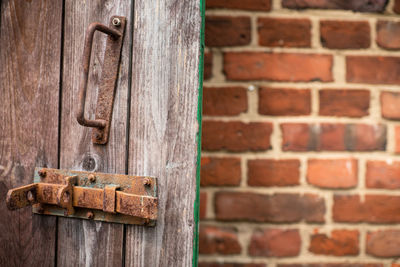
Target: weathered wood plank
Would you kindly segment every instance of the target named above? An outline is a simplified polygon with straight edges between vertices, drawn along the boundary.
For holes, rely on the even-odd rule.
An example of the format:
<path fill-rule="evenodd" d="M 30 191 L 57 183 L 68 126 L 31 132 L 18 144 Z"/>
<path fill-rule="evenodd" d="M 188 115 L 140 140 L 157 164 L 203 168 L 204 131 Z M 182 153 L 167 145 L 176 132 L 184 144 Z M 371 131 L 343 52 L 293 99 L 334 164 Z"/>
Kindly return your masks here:
<path fill-rule="evenodd" d="M 63 71 L 61 136 L 60 167 L 75 170 L 95 171 L 111 173 L 126 173 L 126 157 L 128 102 L 128 73 L 130 57 L 131 27 L 132 22 L 130 17 L 131 5 L 129 0 L 112 0 L 80 1 L 66 0 L 65 5 Z M 79 85 L 81 77 L 81 64 L 85 32 L 90 23 L 97 21 L 107 25 L 112 15 L 119 15 L 127 17 L 127 26 L 125 33 L 118 83 L 115 100 L 109 141 L 107 145 L 93 145 L 91 139 L 92 128 L 83 127 L 77 123 L 75 116 L 78 100 Z M 59 218 L 58 230 L 58 245 L 57 258 L 59 266 L 121 266 L 123 261 L 123 225 L 65 218 Z M 88 118 L 94 118 L 96 106 L 98 84 L 100 80 L 106 40 L 106 35 L 96 32 L 94 41 L 86 102 L 86 113 Z"/>
<path fill-rule="evenodd" d="M 6 210 L 5 197 L 8 189 L 33 182 L 33 171 L 35 166 L 42 166 L 57 167 L 58 157 L 58 129 L 60 65 L 62 14 L 62 0 L 48 1 L 43 0 L 33 1 L 6 1 L 1 1 L 0 46 L 0 98 L 2 102 L 0 110 L 0 204 L 0 266 L 54 266 L 55 256 L 56 218 L 51 216 L 43 216 L 33 215 L 29 207 L 13 212 Z"/>
<path fill-rule="evenodd" d="M 134 22 L 130 133 L 129 162 L 128 174 L 149 175 L 159 178 L 159 217 L 156 228 L 148 228 L 137 226 L 126 226 L 126 266 L 192 266 L 195 223 L 194 218 L 194 205 L 196 194 L 196 172 L 197 142 L 196 135 L 200 129 L 197 121 L 198 101 L 201 15 L 200 10 L 200 1 L 190 1 L 172 0 L 160 1 L 136 0 L 134 10 Z"/>

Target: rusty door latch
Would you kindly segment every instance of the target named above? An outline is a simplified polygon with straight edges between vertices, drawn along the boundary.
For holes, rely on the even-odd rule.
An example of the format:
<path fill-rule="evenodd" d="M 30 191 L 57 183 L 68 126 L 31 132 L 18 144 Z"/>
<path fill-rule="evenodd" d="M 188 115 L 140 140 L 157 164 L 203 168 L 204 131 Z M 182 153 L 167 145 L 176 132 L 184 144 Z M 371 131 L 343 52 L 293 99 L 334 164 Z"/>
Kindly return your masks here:
<path fill-rule="evenodd" d="M 126 21 L 126 17 L 114 16 L 111 19 L 110 26 L 106 26 L 97 22 L 90 24 L 86 32 L 83 56 L 82 77 L 80 85 L 78 109 L 76 116 L 78 123 L 87 127 L 94 127 L 92 134 L 92 142 L 96 144 L 106 144 L 108 141 L 115 93 L 115 89 L 118 75 L 121 53 Z M 107 39 L 103 65 L 99 87 L 95 118 L 94 120 L 85 118 L 85 107 L 89 68 L 94 34 L 97 30 L 110 36 Z"/>
<path fill-rule="evenodd" d="M 90 219 L 128 224 L 134 224 L 154 226 L 157 218 L 157 206 L 158 202 L 157 193 L 157 178 L 141 176 L 134 176 L 76 171 L 52 169 L 48 168 L 35 168 L 34 183 L 9 190 L 6 198 L 6 202 L 8 209 L 13 210 L 33 205 L 33 213 Z"/>

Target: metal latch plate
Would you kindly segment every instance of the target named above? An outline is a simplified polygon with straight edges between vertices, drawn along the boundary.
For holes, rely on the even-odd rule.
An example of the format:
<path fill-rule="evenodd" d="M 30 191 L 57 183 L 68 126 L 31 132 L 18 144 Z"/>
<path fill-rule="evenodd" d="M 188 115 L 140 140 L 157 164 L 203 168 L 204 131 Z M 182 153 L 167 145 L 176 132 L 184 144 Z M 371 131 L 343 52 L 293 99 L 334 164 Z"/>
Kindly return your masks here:
<path fill-rule="evenodd" d="M 141 176 L 133 176 L 116 174 L 98 173 L 80 171 L 64 170 L 45 168 L 36 168 L 34 174 L 34 183 L 52 184 L 65 185 L 65 177 L 69 177 L 76 176 L 72 202 L 74 207 L 74 214 L 66 214 L 65 209 L 56 205 L 46 204 L 41 203 L 33 205 L 33 213 L 61 216 L 110 222 L 151 226 L 155 225 L 157 214 L 157 179 L 153 177 Z M 140 217 L 125 215 L 126 214 L 139 214 Z M 42 196 L 46 197 L 46 192 L 41 192 Z M 48 199 L 53 198 L 49 194 Z M 116 212 L 112 212 L 113 207 Z M 51 203 L 51 200 L 46 201 Z"/>

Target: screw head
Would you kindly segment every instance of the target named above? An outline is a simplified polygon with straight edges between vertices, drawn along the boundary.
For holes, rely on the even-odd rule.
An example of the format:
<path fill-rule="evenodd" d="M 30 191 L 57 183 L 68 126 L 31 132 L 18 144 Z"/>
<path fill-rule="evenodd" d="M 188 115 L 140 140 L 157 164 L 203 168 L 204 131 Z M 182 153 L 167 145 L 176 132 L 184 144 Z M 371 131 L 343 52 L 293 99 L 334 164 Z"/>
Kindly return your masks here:
<path fill-rule="evenodd" d="M 94 213 L 91 211 L 89 211 L 89 213 L 88 211 L 86 215 L 88 219 L 93 219 L 94 217 Z"/>
<path fill-rule="evenodd" d="M 89 174 L 88 177 L 89 181 L 92 183 L 96 181 L 96 176 L 93 174 Z"/>
<path fill-rule="evenodd" d="M 97 140 L 101 140 L 103 138 L 103 134 L 99 132 L 97 132 L 95 133 L 95 137 Z"/>
<path fill-rule="evenodd" d="M 43 178 L 44 177 L 46 176 L 46 170 L 42 169 L 38 171 L 39 176 Z"/>
<path fill-rule="evenodd" d="M 34 202 L 35 198 L 32 192 L 33 191 L 28 191 L 27 194 L 27 198 L 29 202 Z"/>
<path fill-rule="evenodd" d="M 121 22 L 119 18 L 113 18 L 112 23 L 115 27 L 119 27 L 121 24 Z"/>
<path fill-rule="evenodd" d="M 143 184 L 146 186 L 150 186 L 151 184 L 151 180 L 149 178 L 145 178 Z"/>

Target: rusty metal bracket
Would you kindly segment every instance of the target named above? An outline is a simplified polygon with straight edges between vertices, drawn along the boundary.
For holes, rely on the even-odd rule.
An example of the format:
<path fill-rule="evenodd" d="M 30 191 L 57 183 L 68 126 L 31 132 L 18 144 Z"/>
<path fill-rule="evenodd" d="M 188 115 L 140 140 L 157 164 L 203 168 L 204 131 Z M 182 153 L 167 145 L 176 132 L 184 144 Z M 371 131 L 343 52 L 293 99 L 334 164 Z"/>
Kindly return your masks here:
<path fill-rule="evenodd" d="M 116 16 L 112 16 L 109 27 L 97 22 L 90 24 L 86 32 L 85 42 L 83 56 L 82 78 L 80 86 L 78 110 L 76 116 L 78 123 L 84 126 L 90 127 L 94 127 L 92 134 L 92 142 L 96 144 L 106 144 L 108 141 L 115 93 L 115 89 L 117 80 L 126 21 L 126 17 Z M 89 70 L 92 48 L 94 34 L 97 30 L 110 36 L 107 39 L 101 78 L 99 86 L 97 105 L 96 109 L 95 120 L 85 119 L 85 105 Z"/>
<path fill-rule="evenodd" d="M 8 209 L 13 210 L 32 205 L 35 213 L 88 219 L 129 224 L 134 224 L 154 226 L 157 218 L 157 207 L 158 203 L 157 192 L 157 180 L 152 177 L 120 175 L 115 174 L 95 173 L 79 171 L 62 170 L 46 168 L 35 168 L 34 183 L 9 190 L 6 198 L 6 202 Z"/>

